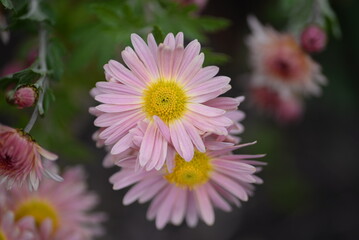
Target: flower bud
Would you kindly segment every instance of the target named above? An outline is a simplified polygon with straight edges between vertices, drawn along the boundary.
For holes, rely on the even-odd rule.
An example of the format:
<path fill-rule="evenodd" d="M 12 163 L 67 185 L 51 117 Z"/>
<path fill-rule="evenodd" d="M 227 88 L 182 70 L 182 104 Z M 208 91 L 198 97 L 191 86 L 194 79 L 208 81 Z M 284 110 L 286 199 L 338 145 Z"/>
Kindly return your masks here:
<path fill-rule="evenodd" d="M 38 91 L 36 87 L 32 86 L 24 86 L 19 88 L 15 91 L 15 92 L 13 96 L 13 104 L 17 105 L 17 107 L 21 109 L 24 108 L 33 106 L 37 100 L 38 96 Z"/>
<path fill-rule="evenodd" d="M 301 45 L 304 50 L 311 53 L 318 52 L 322 51 L 325 47 L 326 46 L 327 38 L 325 31 L 320 27 L 316 25 L 311 25 L 304 29 L 304 30 L 301 34 Z"/>

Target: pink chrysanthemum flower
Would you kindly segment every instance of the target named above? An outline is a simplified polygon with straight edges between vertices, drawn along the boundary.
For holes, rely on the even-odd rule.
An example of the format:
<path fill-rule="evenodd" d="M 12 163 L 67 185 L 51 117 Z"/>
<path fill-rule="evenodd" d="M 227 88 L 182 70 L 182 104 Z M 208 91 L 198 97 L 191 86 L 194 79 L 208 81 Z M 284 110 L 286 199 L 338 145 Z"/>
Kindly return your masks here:
<path fill-rule="evenodd" d="M 173 155 L 174 167 L 169 171 L 165 167 L 160 171 L 152 170 L 146 172 L 143 168 L 137 169 L 136 156 L 130 156 L 116 163 L 123 168 L 109 179 L 115 190 L 121 189 L 129 186 L 135 184 L 127 193 L 122 201 L 126 205 L 131 204 L 137 200 L 142 203 L 152 200 L 146 216 L 150 220 L 156 219 L 156 227 L 161 230 L 168 222 L 177 225 L 181 224 L 185 219 L 188 225 L 192 227 L 196 226 L 199 218 L 209 225 L 214 224 L 214 207 L 227 211 L 231 210 L 230 202 L 240 207 L 240 201 L 247 201 L 253 190 L 253 183 L 262 183 L 261 179 L 254 175 L 259 170 L 256 166 L 264 165 L 264 163 L 247 159 L 259 158 L 264 155 L 233 155 L 231 151 L 251 144 L 234 145 L 233 143 L 216 141 L 205 138 L 206 152 L 195 151 L 193 159 L 187 163 L 179 154 Z"/>
<path fill-rule="evenodd" d="M 72 239 L 85 240 L 91 239 L 96 236 L 102 235 L 102 229 L 100 225 L 104 218 L 103 213 L 88 213 L 94 208 L 98 201 L 98 199 L 96 195 L 87 191 L 84 173 L 82 168 L 78 167 L 74 167 L 65 171 L 63 175 L 64 179 L 62 183 L 55 182 L 48 179 L 42 181 L 37 192 L 31 192 L 26 189 L 17 188 L 10 191 L 7 199 L 9 208 L 14 212 L 16 221 L 20 221 L 25 218 L 32 218 L 36 226 L 36 240 L 68 240 Z"/>
<path fill-rule="evenodd" d="M 41 147 L 32 139 L 30 135 L 20 130 L 15 129 L 0 124 L 0 183 L 8 182 L 7 183 L 8 188 L 11 188 L 14 184 L 21 185 L 26 182 L 27 182 L 29 190 L 36 190 L 43 175 L 51 178 L 57 181 L 61 181 L 63 179 L 56 174 L 46 169 L 43 164 L 43 160 L 48 160 L 53 161 L 57 159 L 57 155 L 50 152 Z"/>
<path fill-rule="evenodd" d="M 15 218 L 14 213 L 10 211 L 2 212 L 0 210 L 0 240 L 36 240 L 33 232 L 34 228 L 34 223 L 32 219 L 30 218 L 25 218 L 20 221 L 16 223 L 15 222 Z"/>
<path fill-rule="evenodd" d="M 293 92 L 304 94 L 319 94 L 321 89 L 318 85 L 326 83 L 326 79 L 321 73 L 320 66 L 311 59 L 310 56 L 303 51 L 292 35 L 288 34 L 283 34 L 276 31 L 268 26 L 262 26 L 255 17 L 250 16 L 247 20 L 252 31 L 252 35 L 248 37 L 247 42 L 250 52 L 250 62 L 254 71 L 252 78 L 253 84 L 260 86 L 268 86 L 276 89 L 279 93 L 284 95 Z"/>
<path fill-rule="evenodd" d="M 95 99 L 101 103 L 96 109 L 102 112 L 95 121 L 96 126 L 103 128 L 99 136 L 108 145 L 113 146 L 111 151 L 114 155 L 123 152 L 131 146 L 134 136 L 130 131 L 145 123 L 146 128 L 139 152 L 139 162 L 141 166 L 145 166 L 149 170 L 155 167 L 160 168 L 164 165 L 169 142 L 173 145 L 176 151 L 187 161 L 192 160 L 196 148 L 200 152 L 205 152 L 205 147 L 200 136 L 206 133 L 215 133 L 219 135 L 228 135 L 227 127 L 232 125 L 232 121 L 225 116 L 226 110 L 210 106 L 205 103 L 214 99 L 230 89 L 229 78 L 224 76 L 215 76 L 218 72 L 218 67 L 212 66 L 202 68 L 204 56 L 200 51 L 200 44 L 196 39 L 184 47 L 183 33 L 179 33 L 176 37 L 170 33 L 161 44 L 157 45 L 153 35 L 149 33 L 147 44 L 136 34 L 132 34 L 131 38 L 134 49 L 127 47 L 122 53 L 122 57 L 128 68 L 118 62 L 112 60 L 104 66 L 107 82 L 100 82 L 96 83 Z"/>

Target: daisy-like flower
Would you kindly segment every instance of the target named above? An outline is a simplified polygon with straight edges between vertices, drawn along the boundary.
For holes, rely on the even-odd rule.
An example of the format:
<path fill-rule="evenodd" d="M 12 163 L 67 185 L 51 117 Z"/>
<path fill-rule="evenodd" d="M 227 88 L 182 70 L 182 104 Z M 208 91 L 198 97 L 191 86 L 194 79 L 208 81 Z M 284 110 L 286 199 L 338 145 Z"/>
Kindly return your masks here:
<path fill-rule="evenodd" d="M 32 219 L 30 218 L 25 218 L 20 221 L 16 223 L 15 224 L 15 220 L 14 213 L 10 211 L 1 212 L 0 210 L 0 240 L 36 240 L 33 231 L 34 227 L 34 223 Z"/>
<path fill-rule="evenodd" d="M 254 174 L 260 169 L 256 167 L 265 164 L 251 159 L 262 157 L 264 155 L 233 155 L 231 151 L 251 144 L 235 145 L 229 142 L 214 141 L 212 138 L 205 138 L 204 142 L 206 146 L 207 151 L 203 153 L 196 150 L 193 159 L 189 162 L 184 160 L 179 154 L 173 156 L 174 166 L 170 171 L 165 167 L 160 171 L 152 170 L 147 172 L 142 168 L 137 169 L 136 156 L 130 156 L 116 163 L 123 168 L 109 179 L 115 190 L 121 189 L 135 184 L 126 194 L 123 200 L 124 205 L 131 204 L 137 200 L 142 203 L 152 200 L 146 216 L 150 220 L 156 219 L 156 228 L 161 229 L 168 223 L 179 225 L 185 220 L 190 227 L 196 226 L 200 217 L 207 225 L 212 225 L 215 219 L 214 212 L 214 207 L 218 208 L 225 211 L 231 211 L 231 202 L 240 207 L 240 201 L 248 201 L 248 196 L 252 194 L 254 188 L 252 183 L 262 183 L 261 179 Z"/>
<path fill-rule="evenodd" d="M 94 208 L 98 201 L 96 194 L 88 193 L 83 169 L 79 167 L 74 167 L 65 171 L 63 175 L 64 181 L 60 183 L 46 179 L 41 183 L 37 192 L 31 192 L 26 189 L 15 188 L 10 191 L 7 199 L 9 208 L 14 212 L 15 220 L 20 221 L 27 218 L 32 218 L 35 223 L 36 229 L 36 240 L 68 240 L 72 239 L 83 240 L 91 239 L 102 234 L 102 229 L 100 224 L 104 219 L 103 213 L 88 213 Z"/>
<path fill-rule="evenodd" d="M 196 39 L 184 47 L 183 33 L 175 35 L 169 33 L 162 44 L 157 44 L 152 34 L 148 34 L 147 45 L 137 34 L 132 34 L 131 38 L 134 49 L 127 47 L 122 53 L 122 57 L 127 67 L 116 61 L 112 60 L 104 66 L 107 82 L 98 82 L 94 91 L 95 99 L 102 103 L 96 107 L 100 114 L 95 121 L 95 125 L 103 129 L 98 138 L 105 139 L 104 143 L 112 147 L 111 154 L 118 154 L 130 148 L 135 137 L 130 131 L 141 126 L 146 126 L 145 133 L 140 146 L 139 155 L 139 162 L 141 166 L 146 166 L 147 170 L 154 168 L 161 169 L 166 159 L 169 143 L 173 146 L 180 156 L 188 162 L 192 159 L 195 151 L 205 152 L 205 147 L 200 136 L 206 133 L 214 133 L 220 135 L 228 135 L 227 127 L 233 124 L 231 120 L 225 116 L 226 110 L 210 106 L 205 103 L 214 99 L 230 89 L 230 78 L 223 76 L 216 76 L 219 70 L 216 66 L 202 67 L 204 56 L 200 51 L 200 44 Z"/>
<path fill-rule="evenodd" d="M 292 35 L 277 32 L 272 28 L 268 26 L 262 26 L 255 17 L 252 16 L 247 19 L 252 32 L 246 41 L 250 51 L 250 62 L 254 72 L 252 77 L 252 81 L 254 85 L 272 87 L 281 94 L 285 95 L 294 92 L 302 94 L 313 94 L 318 95 L 321 89 L 319 85 L 326 83 L 326 79 L 321 73 L 320 66 L 311 59 L 309 55 L 305 53 Z"/>
<path fill-rule="evenodd" d="M 62 178 L 44 167 L 43 161 L 48 160 L 53 161 L 57 159 L 58 156 L 44 149 L 35 142 L 30 135 L 21 130 L 11 128 L 0 124 L 0 183 L 7 183 L 8 188 L 11 188 L 14 184 L 21 185 L 26 182 L 30 190 L 36 190 L 43 175 L 61 182 Z"/>

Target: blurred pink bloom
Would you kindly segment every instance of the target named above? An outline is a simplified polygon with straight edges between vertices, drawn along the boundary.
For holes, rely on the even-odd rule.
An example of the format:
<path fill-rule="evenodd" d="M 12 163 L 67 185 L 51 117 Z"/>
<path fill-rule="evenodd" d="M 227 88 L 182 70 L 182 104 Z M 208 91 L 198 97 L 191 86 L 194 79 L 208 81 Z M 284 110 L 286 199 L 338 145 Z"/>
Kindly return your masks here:
<path fill-rule="evenodd" d="M 15 92 L 13 98 L 13 103 L 19 107 L 20 109 L 33 106 L 37 100 L 38 96 L 38 92 L 36 88 L 32 86 L 25 86 L 18 88 Z"/>
<path fill-rule="evenodd" d="M 24 69 L 25 67 L 26 69 L 25 64 L 19 61 L 14 61 L 5 65 L 0 71 L 0 77 L 1 77 L 15 73 Z"/>
<path fill-rule="evenodd" d="M 37 240 L 34 235 L 33 232 L 34 228 L 34 224 L 33 220 L 28 218 L 24 218 L 24 219 L 15 223 L 15 218 L 14 214 L 10 211 L 6 211 L 4 212 L 0 212 L 0 240 Z"/>
<path fill-rule="evenodd" d="M 27 183 L 29 190 L 36 190 L 43 175 L 51 178 L 57 181 L 61 181 L 63 179 L 56 174 L 46 169 L 43 164 L 43 160 L 48 160 L 53 161 L 57 159 L 56 155 L 42 148 L 32 139 L 30 135 L 20 130 L 14 129 L 0 124 L 0 183 L 6 182 L 9 189 L 15 184 L 20 185 Z"/>
<path fill-rule="evenodd" d="M 251 102 L 259 109 L 265 113 L 267 113 L 275 118 L 278 122 L 283 123 L 295 122 L 301 118 L 303 110 L 301 102 L 297 98 L 293 96 L 288 96 L 290 95 L 284 97 L 279 94 L 275 91 L 267 87 L 254 87 L 251 89 L 250 96 Z"/>
<path fill-rule="evenodd" d="M 174 0 L 184 5 L 194 4 L 197 5 L 199 10 L 202 10 L 207 4 L 208 0 Z"/>
<path fill-rule="evenodd" d="M 7 199 L 9 208 L 14 212 L 16 221 L 30 218 L 35 222 L 36 228 L 34 232 L 36 236 L 36 240 L 89 240 L 95 237 L 103 234 L 103 230 L 100 224 L 106 217 L 101 213 L 89 213 L 95 207 L 98 202 L 98 196 L 87 191 L 87 185 L 85 181 L 85 175 L 82 167 L 74 167 L 64 171 L 64 181 L 60 183 L 47 179 L 42 182 L 37 192 L 31 192 L 24 188 L 15 188 L 9 191 Z"/>
<path fill-rule="evenodd" d="M 196 40 L 191 42 L 184 48 L 184 37 L 181 32 L 175 36 L 170 32 L 162 44 L 157 44 L 152 34 L 148 35 L 147 44 L 137 34 L 132 34 L 131 38 L 134 49 L 127 47 L 122 53 L 122 57 L 128 68 L 116 61 L 112 60 L 104 66 L 107 82 L 98 82 L 92 93 L 101 104 L 96 107 L 98 116 L 94 124 L 101 128 L 98 138 L 103 139 L 105 144 L 112 147 L 111 154 L 116 155 L 130 148 L 135 138 L 133 131 L 141 126 L 146 127 L 139 151 L 139 162 L 141 166 L 145 166 L 149 171 L 153 168 L 161 169 L 165 162 L 168 150 L 168 144 L 172 144 L 179 155 L 187 161 L 192 160 L 196 148 L 200 152 L 205 152 L 205 147 L 200 136 L 206 133 L 215 133 L 219 135 L 228 135 L 227 128 L 234 123 L 225 115 L 227 111 L 223 108 L 211 107 L 205 103 L 211 100 L 217 101 L 219 105 L 238 105 L 240 100 L 234 99 L 224 101 L 216 98 L 231 88 L 229 84 L 230 78 L 223 76 L 216 76 L 219 70 L 216 66 L 202 67 L 204 56 L 200 51 L 200 43 Z"/>
<path fill-rule="evenodd" d="M 134 184 L 124 197 L 123 202 L 126 206 L 138 200 L 140 204 L 152 200 L 146 217 L 150 220 L 156 219 L 156 228 L 161 229 L 168 223 L 179 225 L 185 220 L 190 227 L 196 226 L 200 217 L 208 225 L 214 224 L 214 207 L 227 211 L 231 210 L 230 202 L 240 207 L 240 201 L 247 201 L 254 189 L 253 183 L 262 183 L 261 179 L 254 175 L 261 168 L 256 166 L 265 165 L 265 163 L 249 160 L 261 157 L 264 155 L 232 155 L 232 151 L 252 144 L 235 145 L 229 142 L 214 141 L 210 138 L 203 140 L 207 150 L 204 154 L 196 150 L 192 161 L 185 161 L 182 157 L 177 154 L 172 156 L 174 164 L 170 171 L 165 167 L 159 171 L 154 170 L 150 171 L 146 171 L 142 168 L 138 169 L 135 155 L 120 160 L 117 164 L 123 168 L 120 171 L 112 176 L 110 180 L 115 190 L 122 189 Z"/>
<path fill-rule="evenodd" d="M 319 52 L 323 50 L 325 48 L 327 40 L 327 36 L 324 30 L 320 27 L 316 25 L 311 25 L 307 27 L 306 27 L 301 34 L 300 38 L 301 42 L 301 45 L 304 50 L 310 53 Z"/>
<path fill-rule="evenodd" d="M 326 83 L 326 79 L 321 73 L 320 66 L 311 59 L 301 48 L 292 35 L 279 33 L 270 27 L 261 25 L 256 18 L 251 16 L 247 20 L 252 31 L 252 35 L 248 37 L 247 42 L 250 52 L 250 61 L 253 69 L 252 80 L 253 84 L 257 86 L 266 86 L 274 88 L 282 95 L 289 95 L 294 93 L 305 94 L 319 94 L 321 90 L 319 85 Z"/>

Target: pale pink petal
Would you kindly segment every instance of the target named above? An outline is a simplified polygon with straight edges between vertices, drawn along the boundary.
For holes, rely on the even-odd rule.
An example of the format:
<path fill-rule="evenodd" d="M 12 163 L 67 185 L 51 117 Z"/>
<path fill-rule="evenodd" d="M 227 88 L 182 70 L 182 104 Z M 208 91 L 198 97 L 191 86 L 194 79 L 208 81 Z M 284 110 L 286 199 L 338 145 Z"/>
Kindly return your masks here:
<path fill-rule="evenodd" d="M 224 110 L 207 106 L 202 104 L 191 103 L 189 104 L 188 105 L 188 109 L 192 111 L 198 113 L 196 114 L 200 114 L 204 116 L 211 117 L 217 117 L 222 115 L 226 112 Z"/>
<path fill-rule="evenodd" d="M 163 137 L 169 142 L 171 142 L 170 135 L 170 131 L 167 125 L 157 116 L 153 116 L 153 119 L 156 124 L 157 127 L 160 131 Z"/>
<path fill-rule="evenodd" d="M 199 212 L 204 222 L 209 225 L 213 225 L 214 221 L 214 212 L 213 207 L 210 201 L 210 199 L 207 193 L 206 185 L 204 185 L 197 187 L 194 191 L 194 193 L 198 209 L 199 209 Z"/>
<path fill-rule="evenodd" d="M 193 157 L 194 153 L 194 148 L 192 142 L 183 125 L 182 122 L 178 121 L 174 121 L 174 122 L 170 124 L 170 128 L 171 138 L 173 144 L 175 148 L 182 158 L 186 160 L 186 161 L 190 161 Z"/>
<path fill-rule="evenodd" d="M 171 33 L 167 34 L 164 40 L 164 44 L 168 46 L 169 48 L 173 50 L 175 48 L 176 44 L 175 38 L 173 34 L 174 33 Z"/>
<path fill-rule="evenodd" d="M 109 63 L 104 66 L 105 71 L 109 72 L 112 75 L 119 81 L 124 84 L 128 86 L 133 86 L 134 91 L 135 90 L 137 86 L 138 90 L 136 91 L 140 91 L 146 87 L 145 83 L 143 82 L 137 77 L 128 69 L 120 63 L 114 60 L 110 60 Z"/>
<path fill-rule="evenodd" d="M 186 217 L 186 221 L 189 227 L 194 227 L 196 226 L 198 222 L 198 218 L 196 204 L 193 194 L 193 192 L 191 192 L 187 194 L 188 198 L 187 199 L 187 208 Z"/>
<path fill-rule="evenodd" d="M 135 104 L 135 105 L 140 104 L 143 100 L 138 96 L 129 95 L 111 94 L 100 94 L 95 97 L 95 101 L 96 100 L 103 103 L 108 104 L 126 105 L 130 105 Z"/>
<path fill-rule="evenodd" d="M 187 121 L 186 120 L 182 121 L 183 124 L 185 129 L 189 136 L 191 140 L 198 150 L 198 151 L 203 152 L 205 152 L 205 146 L 198 130 L 196 130 L 194 126 L 190 123 Z"/>
<path fill-rule="evenodd" d="M 155 147 L 157 143 L 155 140 L 156 140 L 156 136 L 157 130 L 156 126 L 152 123 L 149 123 L 143 139 L 141 145 L 139 153 L 139 162 L 141 166 L 145 166 L 149 161 L 156 161 L 157 163 L 157 159 L 152 159 L 152 156 L 155 150 Z"/>
<path fill-rule="evenodd" d="M 173 210 L 173 206 L 176 198 L 177 198 L 177 194 L 178 192 L 176 188 L 175 187 L 171 187 L 170 191 L 169 191 L 164 200 L 165 201 L 162 201 L 161 205 L 158 210 L 156 218 L 156 226 L 158 229 L 162 229 L 170 220 L 170 216 L 171 216 Z"/>
<path fill-rule="evenodd" d="M 208 66 L 203 68 L 191 79 L 192 80 L 186 83 L 185 89 L 189 90 L 190 89 L 194 86 L 196 85 L 200 85 L 201 83 L 206 82 L 211 79 L 219 72 L 219 68 L 215 66 Z"/>
<path fill-rule="evenodd" d="M 175 189 L 178 191 L 177 196 L 174 203 L 172 212 L 171 221 L 173 224 L 177 225 L 181 224 L 185 216 L 186 210 L 187 198 L 187 194 L 188 190 L 179 188 Z"/>
<path fill-rule="evenodd" d="M 161 176 L 159 176 L 157 177 L 149 178 L 138 183 L 129 190 L 124 197 L 123 202 L 124 205 L 128 205 L 132 203 L 137 200 L 140 196 L 144 194 L 144 192 L 148 191 L 148 187 L 158 183 L 158 182 L 161 178 Z"/>
<path fill-rule="evenodd" d="M 214 188 L 211 184 L 207 184 L 206 188 L 208 195 L 212 202 L 214 206 L 215 206 L 223 210 L 223 211 L 227 211 L 227 212 L 231 211 L 231 207 Z"/>
<path fill-rule="evenodd" d="M 248 200 L 248 196 L 247 194 L 239 184 L 227 177 L 217 172 L 213 172 L 212 175 L 212 179 L 218 184 L 231 193 L 243 201 L 247 201 Z"/>
<path fill-rule="evenodd" d="M 151 51 L 142 38 L 140 37 L 136 34 L 131 34 L 131 40 L 135 50 L 138 55 L 149 71 L 150 73 L 155 79 L 159 78 L 159 74 L 156 61 L 153 54 L 152 55 Z"/>

